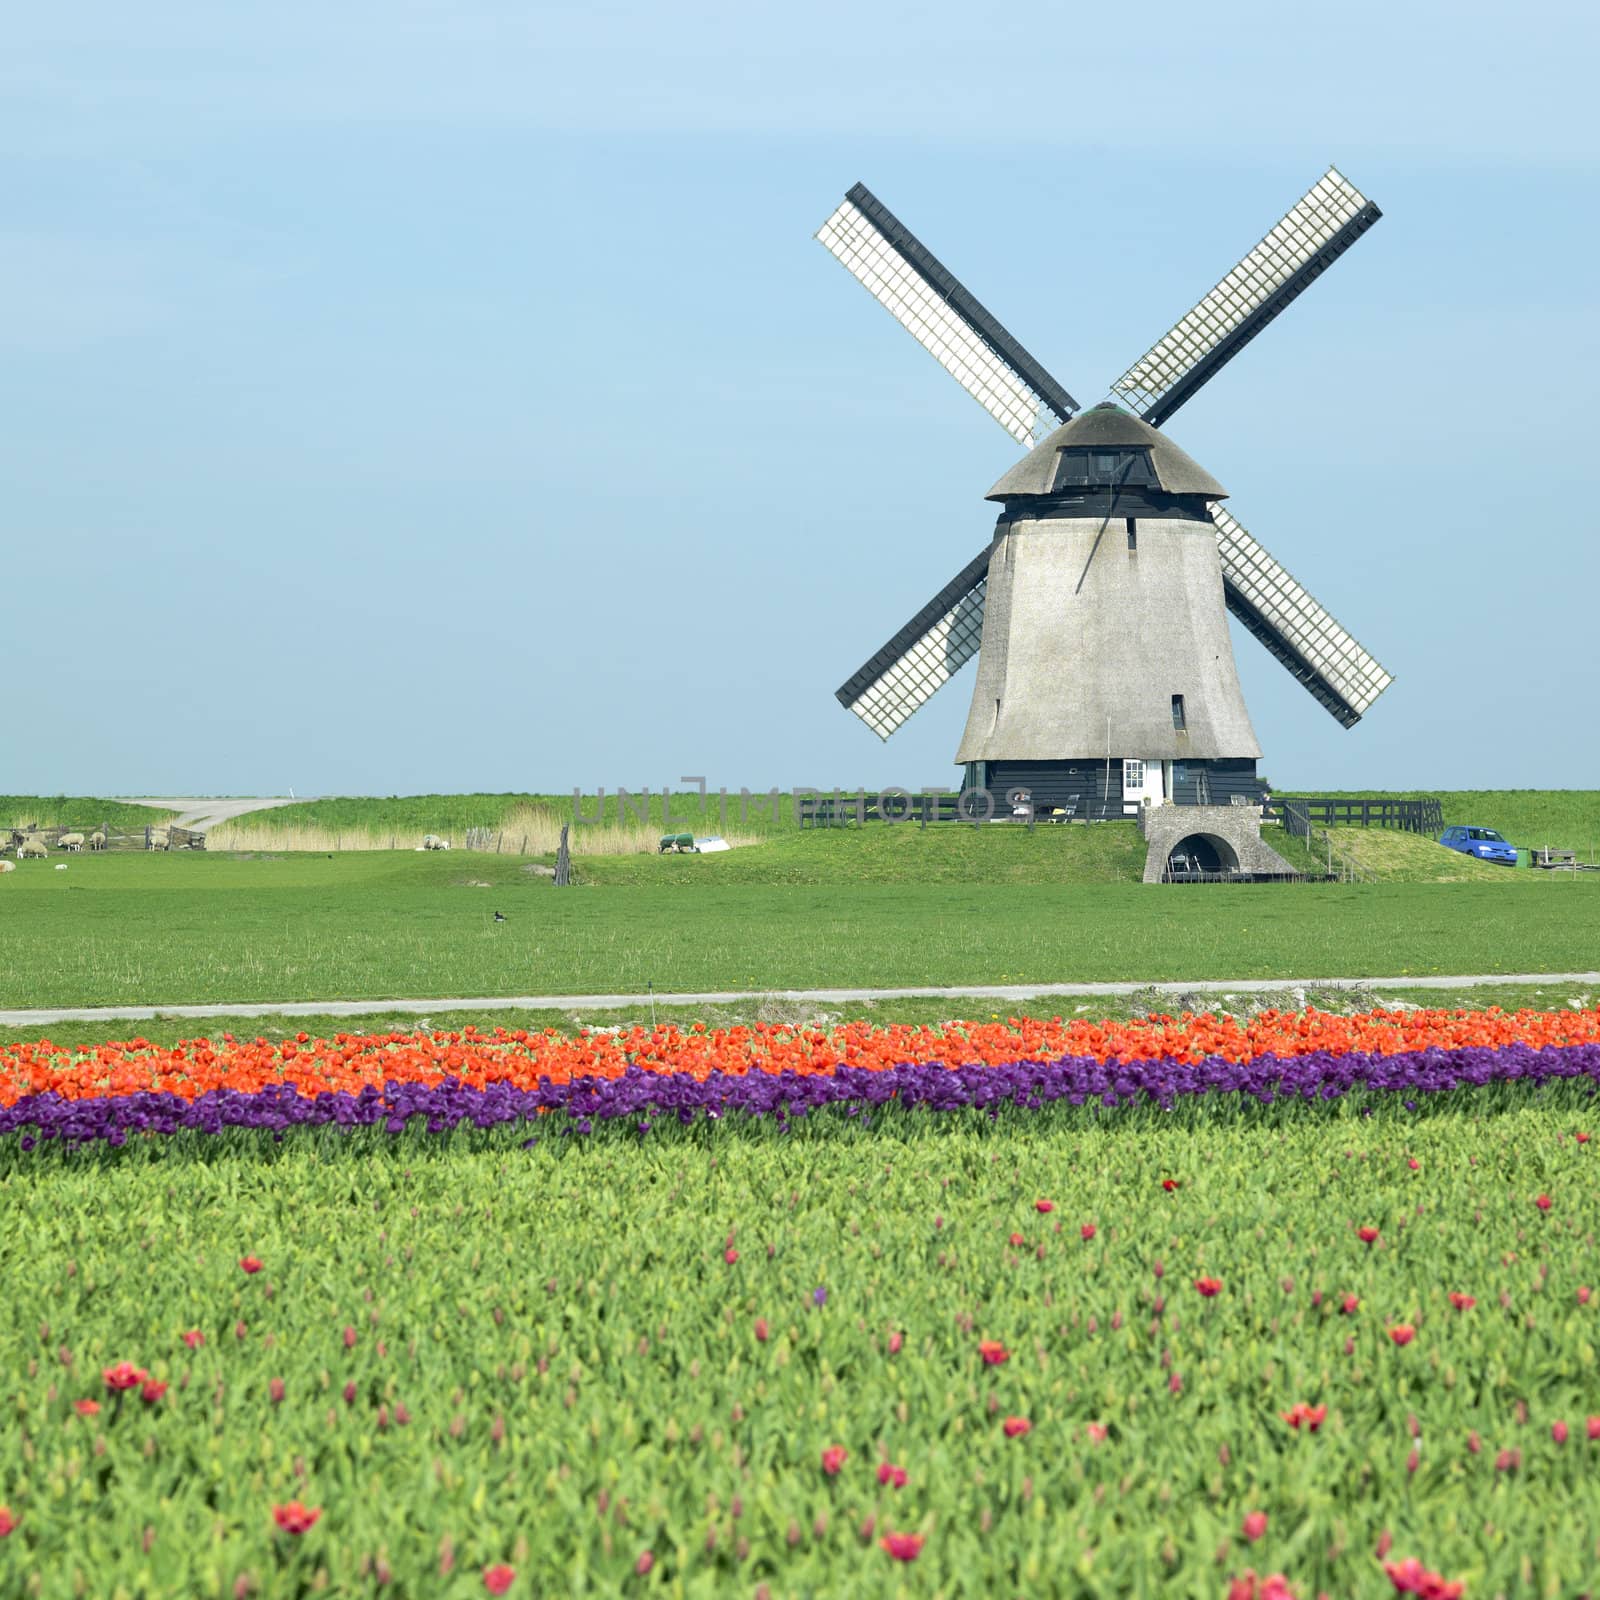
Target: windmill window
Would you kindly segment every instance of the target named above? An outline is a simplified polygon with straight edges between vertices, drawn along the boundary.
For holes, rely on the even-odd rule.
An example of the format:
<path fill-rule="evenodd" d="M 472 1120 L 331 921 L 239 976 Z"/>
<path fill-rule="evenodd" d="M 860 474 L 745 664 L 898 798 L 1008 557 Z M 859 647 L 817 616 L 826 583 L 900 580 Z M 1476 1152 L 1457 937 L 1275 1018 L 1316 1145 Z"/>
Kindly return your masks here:
<path fill-rule="evenodd" d="M 1173 726 L 1176 731 L 1186 732 L 1186 718 L 1184 696 L 1180 694 L 1173 694 L 1171 698 L 1171 709 Z"/>
<path fill-rule="evenodd" d="M 1145 782 L 1145 764 L 1143 760 L 1128 758 L 1123 761 L 1123 787 L 1125 792 L 1143 791 Z"/>

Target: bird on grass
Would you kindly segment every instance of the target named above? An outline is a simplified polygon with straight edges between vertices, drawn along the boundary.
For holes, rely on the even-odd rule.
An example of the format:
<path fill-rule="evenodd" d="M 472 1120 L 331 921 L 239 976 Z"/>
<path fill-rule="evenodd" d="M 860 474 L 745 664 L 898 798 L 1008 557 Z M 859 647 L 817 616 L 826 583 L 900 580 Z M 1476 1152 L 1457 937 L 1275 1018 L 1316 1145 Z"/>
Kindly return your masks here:
<path fill-rule="evenodd" d="M 508 920 L 502 913 L 497 910 L 493 915 L 494 922 L 498 923 L 502 923 Z"/>

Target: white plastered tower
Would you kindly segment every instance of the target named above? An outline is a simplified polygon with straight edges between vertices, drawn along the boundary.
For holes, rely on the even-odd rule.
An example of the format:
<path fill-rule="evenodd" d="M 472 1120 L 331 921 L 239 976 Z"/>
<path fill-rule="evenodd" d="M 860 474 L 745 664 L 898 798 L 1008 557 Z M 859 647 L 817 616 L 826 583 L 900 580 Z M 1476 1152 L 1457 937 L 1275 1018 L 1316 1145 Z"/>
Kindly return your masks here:
<path fill-rule="evenodd" d="M 1220 484 L 1155 429 L 1111 405 L 1092 408 L 1048 436 L 996 484 L 987 497 L 1003 507 L 990 552 L 977 679 L 957 760 L 1004 772 L 1025 770 L 1020 764 L 1110 759 L 1143 767 L 1144 786 L 1133 796 L 1159 802 L 1171 795 L 1173 763 L 1258 760 L 1261 752 L 1240 690 L 1228 624 L 1221 564 L 1209 504 L 1226 495 Z"/>

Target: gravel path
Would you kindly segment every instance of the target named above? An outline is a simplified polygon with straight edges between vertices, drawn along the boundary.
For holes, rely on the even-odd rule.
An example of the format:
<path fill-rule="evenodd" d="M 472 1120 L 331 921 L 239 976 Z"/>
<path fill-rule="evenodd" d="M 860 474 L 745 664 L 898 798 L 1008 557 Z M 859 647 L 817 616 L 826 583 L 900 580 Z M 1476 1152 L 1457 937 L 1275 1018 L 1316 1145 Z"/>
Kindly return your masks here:
<path fill-rule="evenodd" d="M 862 988 L 638 994 L 483 997 L 148 1006 L 116 1006 L 75 1009 L 0 1010 L 0 1026 L 31 1026 L 73 1021 L 153 1020 L 159 1018 L 209 1019 L 260 1015 L 356 1017 L 377 1013 L 436 1014 L 513 1010 L 590 1011 L 629 1009 L 651 1005 L 739 1004 L 761 999 L 833 1003 L 926 997 L 945 997 L 1014 1002 L 1046 997 L 1118 996 L 1153 990 L 1169 995 L 1262 993 L 1295 989 L 1338 990 L 1453 990 L 1495 985 L 1534 985 L 1600 987 L 1600 972 L 1417 977 L 1408 975 L 1357 979 L 1205 980 L 1158 984 L 1131 982 L 881 989 Z"/>
<path fill-rule="evenodd" d="M 315 796 L 294 797 L 219 798 L 162 798 L 128 797 L 124 803 L 145 805 L 179 812 L 173 824 L 183 828 L 204 830 L 216 824 L 252 812 L 292 804 Z"/>

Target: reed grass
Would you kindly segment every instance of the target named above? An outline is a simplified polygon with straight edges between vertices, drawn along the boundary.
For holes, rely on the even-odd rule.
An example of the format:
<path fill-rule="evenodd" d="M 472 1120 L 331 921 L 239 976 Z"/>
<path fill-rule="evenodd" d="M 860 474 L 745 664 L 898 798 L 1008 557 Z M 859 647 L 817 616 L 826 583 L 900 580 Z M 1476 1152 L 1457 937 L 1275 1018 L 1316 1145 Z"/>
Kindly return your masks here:
<path fill-rule="evenodd" d="M 326 854 L 347 851 L 418 850 L 422 845 L 423 832 L 396 824 L 370 823 L 332 824 L 280 821 L 272 810 L 220 824 L 207 832 L 207 848 L 214 851 L 300 852 Z M 562 824 L 571 822 L 570 808 L 524 803 L 514 805 L 494 822 L 481 825 L 499 833 L 499 853 L 520 856 L 548 856 L 557 852 Z M 570 827 L 569 848 L 574 857 L 656 854 L 662 832 L 659 824 L 606 820 L 596 824 Z M 451 832 L 442 826 L 432 831 L 450 840 L 452 849 L 465 849 L 465 830 Z M 754 834 L 732 833 L 723 835 L 731 847 L 759 842 Z"/>

